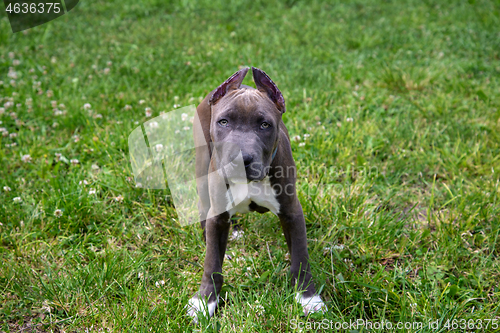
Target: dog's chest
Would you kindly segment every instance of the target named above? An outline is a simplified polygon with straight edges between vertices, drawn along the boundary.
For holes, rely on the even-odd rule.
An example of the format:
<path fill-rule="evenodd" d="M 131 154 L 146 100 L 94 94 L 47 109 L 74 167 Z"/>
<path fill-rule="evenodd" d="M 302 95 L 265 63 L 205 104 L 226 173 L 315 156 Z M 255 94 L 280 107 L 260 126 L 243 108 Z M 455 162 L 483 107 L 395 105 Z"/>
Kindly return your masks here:
<path fill-rule="evenodd" d="M 237 213 L 247 213 L 251 211 L 257 211 L 262 213 L 268 210 L 276 215 L 279 213 L 280 205 L 276 198 L 276 193 L 272 187 L 267 177 L 258 182 L 251 182 L 248 184 L 232 184 L 227 194 L 228 203 L 227 210 L 231 216 Z"/>

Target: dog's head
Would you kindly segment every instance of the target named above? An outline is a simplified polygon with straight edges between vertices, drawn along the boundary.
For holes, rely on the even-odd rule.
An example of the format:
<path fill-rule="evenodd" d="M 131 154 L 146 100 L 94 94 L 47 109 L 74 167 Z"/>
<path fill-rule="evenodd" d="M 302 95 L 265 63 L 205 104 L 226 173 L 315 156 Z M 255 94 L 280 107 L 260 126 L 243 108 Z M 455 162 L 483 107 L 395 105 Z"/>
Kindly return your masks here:
<path fill-rule="evenodd" d="M 259 69 L 252 67 L 253 77 L 257 89 L 240 85 L 250 68 L 245 68 L 235 73 L 216 89 L 209 101 L 211 108 L 211 118 L 210 131 L 211 139 L 215 146 L 216 168 L 220 170 L 224 168 L 227 178 L 239 181 L 260 181 L 266 176 L 278 145 L 279 133 L 279 126 L 282 116 L 285 111 L 285 101 L 280 91 L 266 73 Z M 245 170 L 243 175 L 237 170 Z M 245 175 L 245 179 L 240 179 Z"/>

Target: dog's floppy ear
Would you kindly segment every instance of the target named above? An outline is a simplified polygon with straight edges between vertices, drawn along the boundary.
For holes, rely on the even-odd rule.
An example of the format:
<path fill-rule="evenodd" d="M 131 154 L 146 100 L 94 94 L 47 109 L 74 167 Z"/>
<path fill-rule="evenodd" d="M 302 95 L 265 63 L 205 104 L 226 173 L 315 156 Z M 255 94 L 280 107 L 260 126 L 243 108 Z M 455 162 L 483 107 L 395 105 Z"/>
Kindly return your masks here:
<path fill-rule="evenodd" d="M 249 69 L 250 68 L 246 67 L 236 72 L 217 88 L 210 98 L 209 103 L 211 105 L 213 105 L 228 92 L 231 90 L 235 90 L 239 88 Z"/>
<path fill-rule="evenodd" d="M 255 83 L 258 90 L 266 93 L 269 97 L 276 105 L 277 109 L 283 113 L 286 111 L 285 105 L 285 101 L 282 94 L 278 88 L 275 84 L 265 72 L 257 68 L 252 67 L 253 77 Z"/>

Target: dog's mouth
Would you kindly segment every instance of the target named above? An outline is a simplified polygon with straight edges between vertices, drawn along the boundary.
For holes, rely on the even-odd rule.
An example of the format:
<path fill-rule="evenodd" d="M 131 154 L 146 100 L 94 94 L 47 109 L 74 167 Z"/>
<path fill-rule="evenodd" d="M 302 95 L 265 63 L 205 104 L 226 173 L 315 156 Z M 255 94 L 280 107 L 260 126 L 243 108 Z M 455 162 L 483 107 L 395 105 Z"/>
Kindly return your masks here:
<path fill-rule="evenodd" d="M 257 182 L 263 180 L 267 176 L 269 172 L 269 168 L 263 167 L 262 163 L 255 162 L 250 165 L 245 166 L 243 163 L 239 163 L 232 161 L 229 163 L 225 164 L 223 168 L 218 169 L 220 175 L 223 176 L 233 183 L 244 183 Z"/>

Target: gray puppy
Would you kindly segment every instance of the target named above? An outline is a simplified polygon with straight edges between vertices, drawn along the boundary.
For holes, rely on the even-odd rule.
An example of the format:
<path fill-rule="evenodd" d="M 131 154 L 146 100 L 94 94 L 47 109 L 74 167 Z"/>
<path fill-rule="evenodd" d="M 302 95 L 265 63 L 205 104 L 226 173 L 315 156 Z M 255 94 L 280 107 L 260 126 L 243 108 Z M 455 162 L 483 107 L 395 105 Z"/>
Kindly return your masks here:
<path fill-rule="evenodd" d="M 230 219 L 233 214 L 254 211 L 261 213 L 270 211 L 279 217 L 291 257 L 291 269 L 292 283 L 297 285 L 298 292 L 296 298 L 306 313 L 326 310 L 326 306 L 316 292 L 310 271 L 305 222 L 302 208 L 296 193 L 296 168 L 292 154 L 289 135 L 281 117 L 285 111 L 285 101 L 279 89 L 263 70 L 252 67 L 253 77 L 257 89 L 241 84 L 249 68 L 240 69 L 216 89 L 209 93 L 197 108 L 197 121 L 202 126 L 193 128 L 196 147 L 196 171 L 200 218 L 206 241 L 206 254 L 200 290 L 189 300 L 188 313 L 195 321 L 199 312 L 210 316 L 214 314 L 223 282 L 222 267 L 230 226 Z"/>

